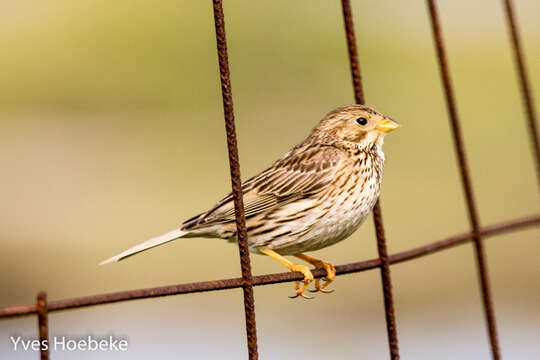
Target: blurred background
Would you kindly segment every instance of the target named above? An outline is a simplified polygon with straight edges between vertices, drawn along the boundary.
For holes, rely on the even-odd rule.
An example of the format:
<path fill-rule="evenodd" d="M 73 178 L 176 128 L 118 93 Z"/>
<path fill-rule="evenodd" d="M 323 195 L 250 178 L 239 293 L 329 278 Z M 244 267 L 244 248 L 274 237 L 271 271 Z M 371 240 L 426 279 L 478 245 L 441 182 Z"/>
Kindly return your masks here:
<path fill-rule="evenodd" d="M 241 276 L 237 248 L 223 241 L 207 239 L 183 239 L 122 262 L 99 268 L 96 263 L 148 238 L 176 227 L 181 221 L 207 208 L 230 190 L 211 1 L 68 1 L 7 0 L 0 2 L 0 161 L 2 169 L 0 192 L 0 307 L 33 303 L 37 290 L 47 290 L 50 300 L 122 290 Z M 385 148 L 387 159 L 381 202 L 391 254 L 469 230 L 426 9 L 424 1 L 363 0 L 352 2 L 367 103 L 404 124 L 387 138 Z M 259 172 L 303 138 L 323 115 L 337 106 L 354 102 L 339 1 L 308 0 L 236 1 L 224 3 L 243 179 Z M 482 225 L 539 213 L 540 203 L 527 131 L 501 1 L 439 0 L 439 7 Z M 109 359 L 247 358 L 241 289 L 123 303 L 50 314 L 50 335 L 126 337 L 130 343 L 128 353 L 78 353 L 77 359 Z M 313 301 L 291 300 L 293 283 L 255 288 L 260 355 L 264 359 L 388 359 L 381 285 L 378 270 L 338 277 L 331 295 L 318 294 Z M 489 353 L 472 245 L 467 245 L 392 267 L 397 322 L 402 359 L 489 359 Z M 507 359 L 540 359 L 538 340 L 540 328 L 539 228 L 533 228 L 485 240 L 503 358 Z M 540 76 L 540 2 L 533 0 L 515 0 L 532 86 L 538 88 Z M 372 219 L 346 241 L 312 254 L 337 265 L 377 257 Z M 12 352 L 9 334 L 37 337 L 36 317 L 0 321 L 0 358 L 36 359 L 36 352 Z M 254 275 L 286 271 L 276 261 L 260 256 L 251 256 Z M 52 352 L 52 359 L 72 359 L 73 352 Z"/>

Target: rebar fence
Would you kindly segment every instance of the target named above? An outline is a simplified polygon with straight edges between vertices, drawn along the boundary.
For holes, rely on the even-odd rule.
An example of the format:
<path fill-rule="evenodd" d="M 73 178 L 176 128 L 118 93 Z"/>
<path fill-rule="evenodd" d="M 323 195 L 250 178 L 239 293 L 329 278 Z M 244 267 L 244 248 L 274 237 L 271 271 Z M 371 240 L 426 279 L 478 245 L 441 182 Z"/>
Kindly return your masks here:
<path fill-rule="evenodd" d="M 486 257 L 482 242 L 488 237 L 529 227 L 540 225 L 540 213 L 487 226 L 480 226 L 460 125 L 437 7 L 436 0 L 426 0 L 445 97 L 460 174 L 467 207 L 467 213 L 470 224 L 470 231 L 391 255 L 387 254 L 386 242 L 380 201 L 374 206 L 373 215 L 379 258 L 336 266 L 336 276 L 379 268 L 381 276 L 390 358 L 394 360 L 399 359 L 398 336 L 393 304 L 390 265 L 414 259 L 466 243 L 473 242 L 492 358 L 501 359 L 495 315 L 490 289 Z M 213 0 L 213 6 L 219 67 L 230 168 L 242 277 L 133 290 L 53 301 L 48 301 L 45 291 L 38 293 L 36 303 L 31 305 L 16 306 L 0 309 L 0 319 L 32 315 L 37 315 L 40 341 L 48 339 L 48 313 L 58 311 L 133 300 L 199 292 L 243 288 L 246 329 L 249 359 L 258 359 L 257 340 L 253 287 L 278 283 L 302 280 L 302 273 L 277 273 L 252 277 L 248 247 L 241 184 L 226 36 L 222 0 Z M 537 180 L 540 186 L 540 149 L 536 117 L 512 0 L 502 0 L 516 64 L 536 167 Z M 365 103 L 355 38 L 353 19 L 350 0 L 341 0 L 355 101 L 359 104 Z M 320 278 L 326 275 L 325 269 L 312 270 L 314 277 Z M 49 351 L 41 347 L 40 359 L 49 359 Z"/>

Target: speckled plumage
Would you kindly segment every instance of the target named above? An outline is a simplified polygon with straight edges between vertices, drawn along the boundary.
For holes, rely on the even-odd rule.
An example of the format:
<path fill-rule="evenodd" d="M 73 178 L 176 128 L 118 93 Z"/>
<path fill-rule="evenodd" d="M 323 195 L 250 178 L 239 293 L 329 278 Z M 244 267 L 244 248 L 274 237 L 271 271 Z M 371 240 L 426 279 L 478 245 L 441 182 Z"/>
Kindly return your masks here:
<path fill-rule="evenodd" d="M 337 121 L 342 113 L 356 110 L 369 111 L 374 115 L 379 114 L 370 108 L 358 105 L 340 108 L 327 115 L 305 140 L 284 155 L 269 168 L 244 183 L 243 188 L 247 230 L 250 249 L 255 252 L 259 249 L 272 249 L 283 255 L 287 255 L 316 250 L 333 244 L 346 238 L 356 230 L 371 211 L 379 194 L 385 157 L 382 151 L 383 135 L 378 136 L 366 147 L 360 148 L 357 142 L 368 135 L 359 133 L 351 136 L 353 141 L 344 141 L 334 134 L 339 128 L 333 123 L 328 127 L 330 120 Z M 183 223 L 181 229 L 190 232 L 189 236 L 215 237 L 234 240 L 235 230 L 233 196 L 230 194 L 208 211 Z"/>
<path fill-rule="evenodd" d="M 369 107 L 362 105 L 350 105 L 335 109 L 324 117 L 305 140 L 286 153 L 270 167 L 243 184 L 243 196 L 250 251 L 271 255 L 294 271 L 306 271 L 295 268 L 280 255 L 302 255 L 301 258 L 318 266 L 331 265 L 299 253 L 321 249 L 347 238 L 355 231 L 370 213 L 379 195 L 385 159 L 382 149 L 385 134 L 398 127 L 397 123 Z M 153 247 L 181 237 L 203 237 L 220 238 L 234 241 L 236 230 L 233 196 L 229 194 L 209 210 L 184 222 L 180 228 L 147 241 L 103 262 L 117 261 Z"/>
<path fill-rule="evenodd" d="M 354 232 L 372 209 L 379 193 L 385 156 L 379 150 L 361 151 L 357 148 L 315 143 L 309 138 L 285 155 L 271 167 L 245 183 L 243 188 L 249 246 L 253 251 L 262 248 L 273 249 L 284 255 L 316 250 L 342 240 Z M 207 236 L 234 240 L 236 228 L 234 220 L 234 207 L 231 194 L 210 210 L 184 223 L 181 229 L 192 232 L 192 236 Z"/>

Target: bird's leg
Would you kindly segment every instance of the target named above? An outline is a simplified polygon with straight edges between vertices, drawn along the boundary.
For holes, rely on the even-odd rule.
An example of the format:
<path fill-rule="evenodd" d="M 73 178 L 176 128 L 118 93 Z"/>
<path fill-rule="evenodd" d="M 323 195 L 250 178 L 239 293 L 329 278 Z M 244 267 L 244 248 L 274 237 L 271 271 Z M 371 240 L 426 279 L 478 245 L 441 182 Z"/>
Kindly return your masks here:
<path fill-rule="evenodd" d="M 319 278 L 315 279 L 315 288 L 312 292 L 320 291 L 324 293 L 329 293 L 334 291 L 332 290 L 324 290 L 335 278 L 336 271 L 332 263 L 328 263 L 323 261 L 309 256 L 304 254 L 296 254 L 292 255 L 303 260 L 313 265 L 318 269 L 320 268 L 324 268 L 327 274 L 324 279 L 325 281 L 321 286 Z"/>
<path fill-rule="evenodd" d="M 294 263 L 290 261 L 276 252 L 272 250 L 266 249 L 268 250 L 260 250 L 260 252 L 271 257 L 284 265 L 292 272 L 301 272 L 304 276 L 303 285 L 304 286 L 300 287 L 300 282 L 296 280 L 295 290 L 296 288 L 296 295 L 290 298 L 295 298 L 299 296 L 307 299 L 312 298 L 304 294 L 304 292 L 309 284 L 314 278 L 308 266 Z"/>

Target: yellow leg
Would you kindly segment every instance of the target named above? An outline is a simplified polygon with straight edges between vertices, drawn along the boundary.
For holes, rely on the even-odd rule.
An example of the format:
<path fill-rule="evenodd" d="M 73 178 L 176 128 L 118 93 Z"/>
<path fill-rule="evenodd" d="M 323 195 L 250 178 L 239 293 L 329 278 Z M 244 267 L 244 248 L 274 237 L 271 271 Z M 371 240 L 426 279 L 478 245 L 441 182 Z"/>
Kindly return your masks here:
<path fill-rule="evenodd" d="M 309 284 L 314 279 L 311 271 L 308 266 L 304 265 L 296 264 L 290 261 L 284 257 L 272 250 L 260 250 L 260 252 L 271 257 L 286 266 L 292 272 L 301 272 L 304 276 L 303 285 L 301 288 L 298 280 L 295 287 L 296 291 L 296 295 L 290 298 L 295 298 L 301 296 L 304 298 L 312 298 L 304 294 L 305 290 Z"/>
<path fill-rule="evenodd" d="M 319 291 L 325 293 L 329 293 L 334 291 L 323 290 L 335 279 L 336 270 L 332 264 L 331 264 L 304 254 L 296 254 L 292 256 L 294 256 L 307 262 L 313 265 L 318 269 L 320 268 L 324 268 L 327 274 L 325 278 L 325 282 L 321 285 L 320 283 L 320 279 L 315 279 L 315 289 L 313 292 Z"/>

